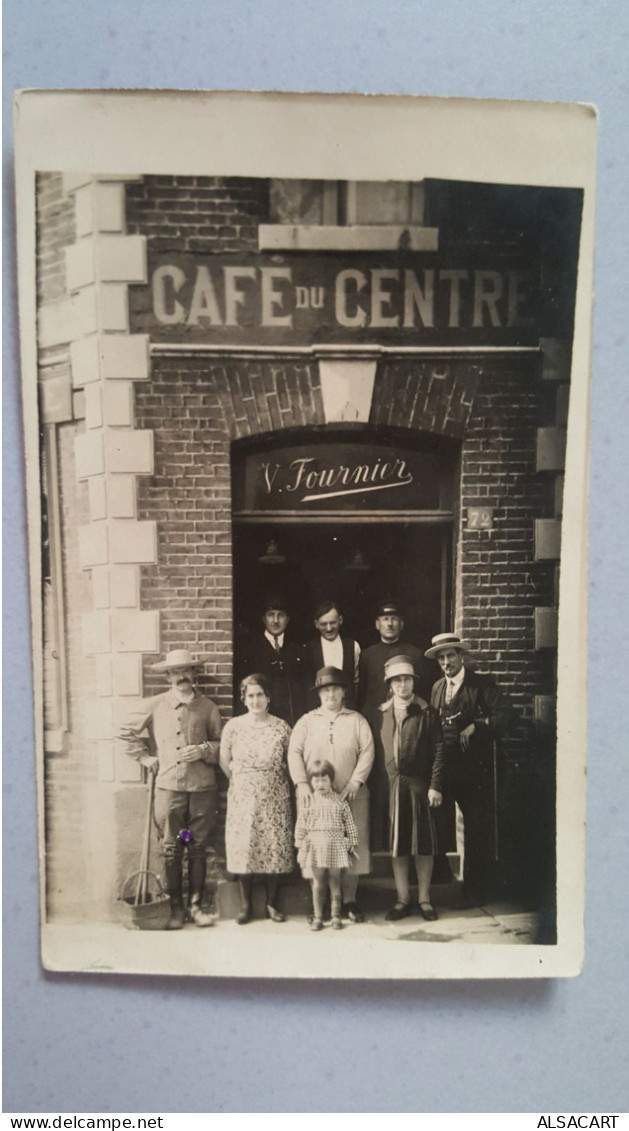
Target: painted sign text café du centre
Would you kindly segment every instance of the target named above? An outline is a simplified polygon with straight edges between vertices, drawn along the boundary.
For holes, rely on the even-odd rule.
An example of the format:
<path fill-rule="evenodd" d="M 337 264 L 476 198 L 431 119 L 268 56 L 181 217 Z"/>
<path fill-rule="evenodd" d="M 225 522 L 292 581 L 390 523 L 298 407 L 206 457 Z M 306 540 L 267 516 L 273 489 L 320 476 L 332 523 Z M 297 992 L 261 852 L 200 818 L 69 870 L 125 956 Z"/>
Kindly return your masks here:
<path fill-rule="evenodd" d="M 393 594 L 406 608 L 405 638 L 425 649 L 435 633 L 453 628 L 473 642 L 479 669 L 493 673 L 516 707 L 520 727 L 508 742 L 498 811 L 505 874 L 524 876 L 517 863 L 539 796 L 553 797 L 555 669 L 563 471 L 581 198 L 573 191 L 430 181 L 419 183 L 337 183 L 192 176 L 98 177 L 44 173 L 38 177 L 38 295 L 44 503 L 45 757 L 48 911 L 54 918 L 110 917 L 119 883 L 136 865 L 145 795 L 139 767 L 115 747 L 116 727 L 137 698 L 164 689 L 149 667 L 163 651 L 184 647 L 210 656 L 202 683 L 227 720 L 234 708 L 232 661 L 259 622 L 259 595 L 280 587 L 290 604 L 292 635 L 308 640 L 316 601 L 332 593 L 342 605 L 346 630 L 364 646 L 375 642 L 374 602 Z M 222 835 L 219 831 L 212 868 L 221 875 Z"/>

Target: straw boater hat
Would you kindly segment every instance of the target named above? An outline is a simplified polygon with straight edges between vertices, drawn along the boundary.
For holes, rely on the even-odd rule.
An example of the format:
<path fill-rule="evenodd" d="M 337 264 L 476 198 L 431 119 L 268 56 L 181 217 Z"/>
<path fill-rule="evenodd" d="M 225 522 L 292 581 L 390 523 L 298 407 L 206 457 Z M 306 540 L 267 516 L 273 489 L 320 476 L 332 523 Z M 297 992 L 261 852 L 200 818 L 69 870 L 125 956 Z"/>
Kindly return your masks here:
<path fill-rule="evenodd" d="M 440 651 L 447 649 L 456 649 L 463 652 L 468 652 L 472 651 L 470 641 L 462 640 L 458 635 L 451 633 L 442 633 L 432 637 L 431 646 L 424 654 L 426 658 L 430 659 L 437 658 Z"/>
<path fill-rule="evenodd" d="M 310 690 L 317 691 L 329 686 L 339 686 L 347 689 L 348 682 L 343 671 L 333 666 L 325 666 L 316 673 L 315 686 Z"/>
<path fill-rule="evenodd" d="M 397 676 L 410 675 L 416 680 L 417 676 L 412 662 L 407 655 L 397 655 L 390 658 L 384 665 L 384 678 L 386 682 Z"/>
<path fill-rule="evenodd" d="M 167 653 L 164 660 L 154 664 L 150 665 L 151 670 L 162 672 L 190 667 L 199 667 L 204 665 L 210 657 L 205 656 L 201 657 L 195 657 L 186 649 L 176 649 Z"/>

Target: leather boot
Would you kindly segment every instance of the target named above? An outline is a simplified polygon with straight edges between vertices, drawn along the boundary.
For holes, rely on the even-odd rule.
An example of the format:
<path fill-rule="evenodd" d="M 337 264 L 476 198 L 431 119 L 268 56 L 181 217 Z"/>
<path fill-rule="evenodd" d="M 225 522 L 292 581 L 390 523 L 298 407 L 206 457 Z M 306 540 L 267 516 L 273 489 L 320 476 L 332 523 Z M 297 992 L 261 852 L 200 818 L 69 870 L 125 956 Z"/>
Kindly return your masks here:
<path fill-rule="evenodd" d="M 190 903 L 189 912 L 189 919 L 199 927 L 210 927 L 216 922 L 216 916 L 203 911 L 201 906 L 204 893 L 207 864 L 205 853 L 190 853 L 188 865 L 189 899 Z"/>
<path fill-rule="evenodd" d="M 170 917 L 168 929 L 174 930 L 183 928 L 185 920 L 183 901 L 182 876 L 182 860 L 180 856 L 170 856 L 164 858 L 165 887 L 170 897 Z"/>

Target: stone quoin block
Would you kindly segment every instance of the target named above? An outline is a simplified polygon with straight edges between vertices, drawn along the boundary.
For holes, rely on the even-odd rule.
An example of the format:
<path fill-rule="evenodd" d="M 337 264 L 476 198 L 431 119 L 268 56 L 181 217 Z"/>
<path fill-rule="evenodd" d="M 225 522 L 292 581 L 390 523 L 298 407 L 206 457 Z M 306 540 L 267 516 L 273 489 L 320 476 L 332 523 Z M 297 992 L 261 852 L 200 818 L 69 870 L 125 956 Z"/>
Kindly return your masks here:
<path fill-rule="evenodd" d="M 96 685 L 98 697 L 111 697 L 113 693 L 112 658 L 111 653 L 105 653 L 95 656 Z"/>
<path fill-rule="evenodd" d="M 45 423 L 61 423 L 72 419 L 73 413 L 71 377 L 69 369 L 67 373 L 43 380 L 40 385 L 41 393 L 41 408 L 42 418 Z"/>
<path fill-rule="evenodd" d="M 107 564 L 109 558 L 108 535 L 107 524 L 102 521 L 78 528 L 79 554 L 79 560 L 82 570 L 90 567 Z"/>
<path fill-rule="evenodd" d="M 136 710 L 141 706 L 142 702 L 141 698 L 128 697 L 123 699 L 113 699 L 113 709 L 114 727 L 116 732 L 120 726 L 128 717 L 131 712 Z"/>
<path fill-rule="evenodd" d="M 93 521 L 98 521 L 107 517 L 107 499 L 105 479 L 103 476 L 93 476 L 88 481 L 88 485 L 90 516 Z"/>
<path fill-rule="evenodd" d="M 78 320 L 74 297 L 50 303 L 41 306 L 37 315 L 37 335 L 39 348 L 43 349 L 70 342 L 82 333 Z"/>
<path fill-rule="evenodd" d="M 137 565 L 115 565 L 111 567 L 110 580 L 111 603 L 114 608 L 138 608 L 140 601 L 140 571 Z"/>
<path fill-rule="evenodd" d="M 111 518 L 136 518 L 136 483 L 135 476 L 122 474 L 107 475 L 107 491 L 109 514 Z"/>
<path fill-rule="evenodd" d="M 535 610 L 535 646 L 536 650 L 548 648 L 556 648 L 558 635 L 558 610 L 551 607 L 537 607 Z"/>
<path fill-rule="evenodd" d="M 156 523 L 151 520 L 137 522 L 133 520 L 110 520 L 110 532 L 111 560 L 114 564 L 150 563 L 154 564 L 157 560 L 157 536 Z"/>
<path fill-rule="evenodd" d="M 153 432 L 148 430 L 116 430 L 107 430 L 105 437 L 105 454 L 107 471 L 115 473 L 129 473 L 143 475 L 152 475 L 154 470 L 153 449 Z"/>
<path fill-rule="evenodd" d="M 99 653 L 107 653 L 111 651 L 111 626 L 109 613 L 104 611 L 85 613 L 81 617 L 82 629 L 83 654 L 92 655 Z"/>
<path fill-rule="evenodd" d="M 83 172 L 83 173 L 72 172 L 74 173 L 62 173 L 62 187 L 64 195 L 69 195 L 75 193 L 79 188 L 90 184 L 92 180 L 92 174 Z"/>
<path fill-rule="evenodd" d="M 93 433 L 88 432 L 80 434 L 75 437 L 75 454 L 76 476 L 79 480 L 102 474 L 105 469 L 102 436 L 99 432 Z"/>
<path fill-rule="evenodd" d="M 561 522 L 556 519 L 536 519 L 535 524 L 535 560 L 559 560 L 561 545 Z"/>
<path fill-rule="evenodd" d="M 84 239 L 65 248 L 65 265 L 66 283 L 68 291 L 74 291 L 94 283 L 97 277 L 93 243 L 93 239 Z"/>
<path fill-rule="evenodd" d="M 98 774 L 99 781 L 104 782 L 111 782 L 115 781 L 115 745 L 113 740 L 106 740 L 97 742 Z"/>
<path fill-rule="evenodd" d="M 112 636 L 114 649 L 119 652 L 157 652 L 159 648 L 159 613 L 155 611 L 122 611 L 112 613 Z"/>
<path fill-rule="evenodd" d="M 546 380 L 569 381 L 570 377 L 571 349 L 570 342 L 559 338 L 542 337 L 540 341 L 542 352 L 542 378 Z"/>
<path fill-rule="evenodd" d="M 103 740 L 111 740 L 113 736 L 114 718 L 113 699 L 95 699 L 85 703 L 85 734 L 87 742 L 97 742 Z"/>
<path fill-rule="evenodd" d="M 91 335 L 72 342 L 70 346 L 70 359 L 72 371 L 72 382 L 74 388 L 81 388 L 100 379 L 100 367 L 98 343 L 98 335 Z"/>
<path fill-rule="evenodd" d="M 95 288 L 98 326 L 102 331 L 113 332 L 129 332 L 129 309 L 127 285 L 120 283 L 100 283 Z"/>
<path fill-rule="evenodd" d="M 110 380 L 122 379 L 131 381 L 146 380 L 149 375 L 150 368 L 148 335 L 139 334 L 123 335 L 101 335 L 99 348 L 100 356 L 100 371 L 103 378 Z"/>
<path fill-rule="evenodd" d="M 116 654 L 112 657 L 113 685 L 115 694 L 121 696 L 131 696 L 140 697 L 142 693 L 142 655 L 131 653 Z"/>
<path fill-rule="evenodd" d="M 76 230 L 78 238 L 99 232 L 108 232 L 123 233 L 125 225 L 125 192 L 123 184 L 92 181 L 91 183 L 80 187 L 75 194 L 75 210 Z"/>
<path fill-rule="evenodd" d="M 543 427 L 537 429 L 537 440 L 536 467 L 538 471 L 562 471 L 565 465 L 566 439 L 566 429 L 559 427 Z"/>
<path fill-rule="evenodd" d="M 123 426 L 131 427 L 133 423 L 133 385 L 128 381 L 123 382 L 105 382 L 102 386 L 102 421 L 109 426 L 119 427 Z"/>
<path fill-rule="evenodd" d="M 101 387 L 99 383 L 95 383 L 86 386 L 85 391 L 85 420 L 87 429 L 96 429 L 102 427 L 103 421 L 103 411 Z"/>
<path fill-rule="evenodd" d="M 92 597 L 94 609 L 106 609 L 110 607 L 110 590 L 109 569 L 105 566 L 97 566 L 92 569 Z"/>
<path fill-rule="evenodd" d="M 104 235 L 94 239 L 97 268 L 96 277 L 102 282 L 122 282 L 140 284 L 147 283 L 146 236 Z"/>
<path fill-rule="evenodd" d="M 115 742 L 115 781 L 126 784 L 142 782 L 143 770 L 139 762 L 129 756 L 121 742 Z M 140 789 L 129 790 L 125 788 L 124 793 L 132 796 L 128 799 L 137 806 L 137 816 L 134 820 L 135 829 L 142 827 L 143 814 L 146 810 L 146 803 L 144 791 Z M 122 870 L 125 874 L 120 877 L 122 883 L 129 871 L 129 860 L 137 859 L 137 846 L 132 847 L 130 853 L 126 854 Z M 138 798 L 134 795 L 142 793 L 142 799 Z M 126 826 L 121 826 L 122 831 Z"/>

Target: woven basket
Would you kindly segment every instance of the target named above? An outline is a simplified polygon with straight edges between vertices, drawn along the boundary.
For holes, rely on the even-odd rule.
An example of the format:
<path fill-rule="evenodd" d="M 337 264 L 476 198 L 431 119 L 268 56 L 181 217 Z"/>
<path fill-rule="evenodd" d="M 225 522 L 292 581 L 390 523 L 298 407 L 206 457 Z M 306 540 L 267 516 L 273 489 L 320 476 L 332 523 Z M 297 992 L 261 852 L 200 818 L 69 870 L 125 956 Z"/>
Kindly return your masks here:
<path fill-rule="evenodd" d="M 148 930 L 164 930 L 168 929 L 170 918 L 170 897 L 164 892 L 158 876 L 151 872 L 137 871 L 129 876 L 123 886 L 118 901 L 118 910 L 121 923 L 129 929 Z M 148 890 L 145 899 L 142 903 L 136 903 L 135 888 L 131 891 L 131 882 L 136 879 L 143 875 L 149 876 L 149 880 L 154 881 L 154 891 Z"/>

